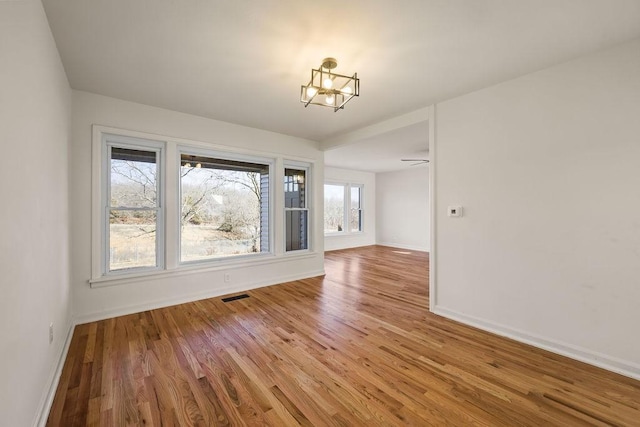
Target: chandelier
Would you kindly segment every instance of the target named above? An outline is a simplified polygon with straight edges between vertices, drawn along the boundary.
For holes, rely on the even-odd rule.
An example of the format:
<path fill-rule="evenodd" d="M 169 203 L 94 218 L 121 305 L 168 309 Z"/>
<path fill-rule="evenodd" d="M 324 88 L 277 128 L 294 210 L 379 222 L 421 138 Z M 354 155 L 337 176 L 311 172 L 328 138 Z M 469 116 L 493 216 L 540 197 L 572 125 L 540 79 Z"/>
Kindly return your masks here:
<path fill-rule="evenodd" d="M 311 70 L 311 79 L 308 84 L 301 86 L 301 96 L 300 100 L 306 107 L 310 104 L 318 105 L 333 108 L 336 113 L 339 109 L 343 109 L 345 104 L 355 96 L 359 96 L 359 80 L 356 72 L 351 77 L 330 72 L 337 66 L 337 60 L 333 58 L 325 58 L 319 68 Z"/>

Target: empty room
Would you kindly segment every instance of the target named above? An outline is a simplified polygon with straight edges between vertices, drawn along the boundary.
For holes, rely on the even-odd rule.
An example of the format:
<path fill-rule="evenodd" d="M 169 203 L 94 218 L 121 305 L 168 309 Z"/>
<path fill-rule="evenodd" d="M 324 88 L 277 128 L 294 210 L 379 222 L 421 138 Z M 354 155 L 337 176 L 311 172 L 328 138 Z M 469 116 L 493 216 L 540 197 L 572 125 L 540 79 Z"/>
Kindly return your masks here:
<path fill-rule="evenodd" d="M 459 0 L 354 1 L 260 0 L 0 0 L 0 286 L 0 426 L 9 426 L 545 426 L 640 426 L 640 167 L 640 0 Z"/>

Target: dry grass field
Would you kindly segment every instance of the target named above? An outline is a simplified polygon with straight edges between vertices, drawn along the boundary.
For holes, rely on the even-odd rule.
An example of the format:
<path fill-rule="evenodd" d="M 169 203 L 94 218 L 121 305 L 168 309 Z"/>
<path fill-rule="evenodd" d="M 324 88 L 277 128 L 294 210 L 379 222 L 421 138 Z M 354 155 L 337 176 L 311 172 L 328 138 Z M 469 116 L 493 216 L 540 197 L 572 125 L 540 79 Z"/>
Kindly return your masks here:
<path fill-rule="evenodd" d="M 110 266 L 111 270 L 115 270 L 155 265 L 155 253 L 156 249 L 155 224 L 111 224 L 110 248 L 111 254 L 111 261 Z M 206 225 L 188 225 L 183 227 L 181 235 L 182 245 L 182 261 L 196 261 L 213 257 L 221 257 L 252 253 L 254 244 L 252 239 L 241 239 L 231 233 L 219 231 L 216 226 Z M 259 247 L 259 240 L 256 245 Z"/>

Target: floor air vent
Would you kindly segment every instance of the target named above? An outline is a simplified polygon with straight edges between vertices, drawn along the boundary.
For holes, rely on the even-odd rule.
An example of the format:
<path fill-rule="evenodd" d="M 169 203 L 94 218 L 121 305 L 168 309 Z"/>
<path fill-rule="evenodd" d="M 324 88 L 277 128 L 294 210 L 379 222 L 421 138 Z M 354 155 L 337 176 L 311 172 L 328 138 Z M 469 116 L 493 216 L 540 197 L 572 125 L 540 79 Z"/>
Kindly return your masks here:
<path fill-rule="evenodd" d="M 247 294 L 240 294 L 242 295 L 231 296 L 233 297 L 222 298 L 222 301 L 226 303 L 227 302 L 229 302 L 241 299 L 247 298 L 250 296 Z"/>

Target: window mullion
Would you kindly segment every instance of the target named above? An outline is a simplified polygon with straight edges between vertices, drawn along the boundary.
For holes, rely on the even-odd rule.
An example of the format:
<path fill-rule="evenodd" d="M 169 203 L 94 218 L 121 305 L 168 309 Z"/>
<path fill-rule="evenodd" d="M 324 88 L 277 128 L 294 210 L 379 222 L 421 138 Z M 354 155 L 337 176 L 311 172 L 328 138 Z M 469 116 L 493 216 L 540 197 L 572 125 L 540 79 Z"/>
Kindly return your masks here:
<path fill-rule="evenodd" d="M 180 202 L 180 189 L 179 182 L 180 178 L 179 157 L 177 144 L 170 142 L 167 145 L 164 166 L 165 170 L 163 184 L 162 198 L 164 226 L 164 246 L 163 253 L 166 269 L 174 269 L 178 267 L 179 263 L 179 254 Z"/>

